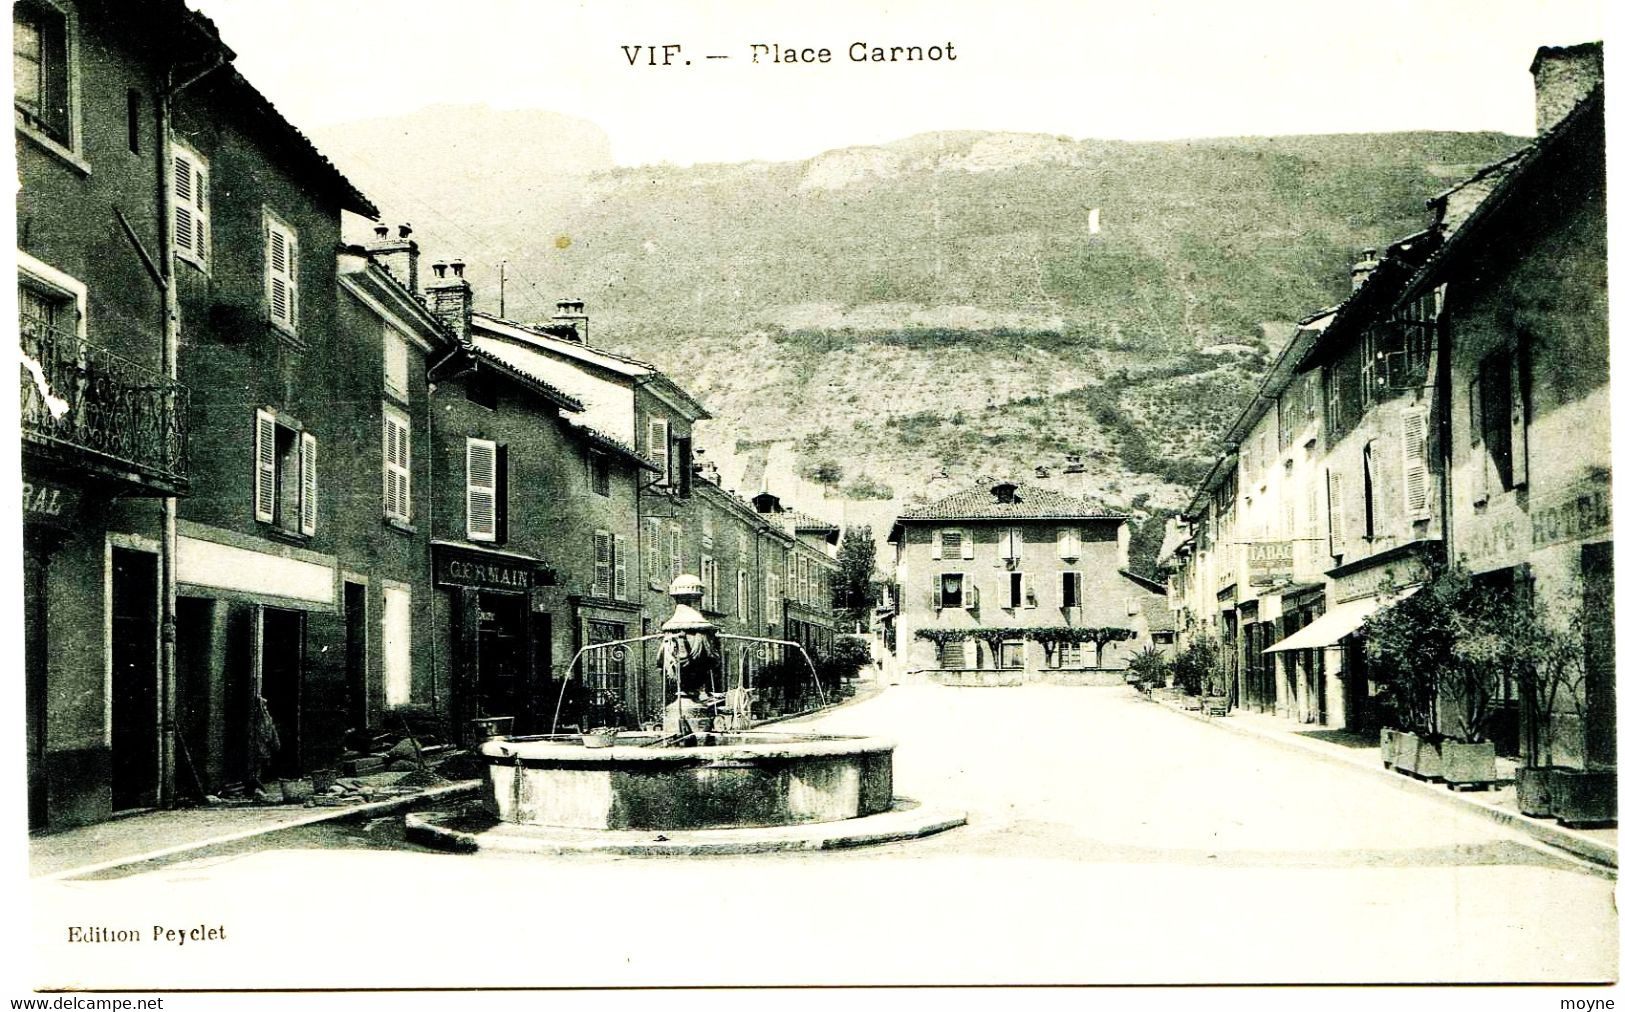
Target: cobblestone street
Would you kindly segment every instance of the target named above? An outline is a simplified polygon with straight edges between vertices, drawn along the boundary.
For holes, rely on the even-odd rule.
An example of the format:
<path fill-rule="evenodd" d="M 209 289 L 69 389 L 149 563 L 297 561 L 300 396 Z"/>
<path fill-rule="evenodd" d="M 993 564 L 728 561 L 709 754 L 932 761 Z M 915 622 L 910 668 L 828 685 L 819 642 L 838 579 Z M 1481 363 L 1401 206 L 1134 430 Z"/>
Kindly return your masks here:
<path fill-rule="evenodd" d="M 1195 722 L 1119 688 L 956 689 L 906 685 L 799 725 L 833 733 L 861 731 L 895 738 L 897 794 L 970 811 L 970 825 L 923 841 L 842 852 L 680 860 L 451 855 L 423 851 L 400 840 L 397 818 L 308 827 L 119 878 L 34 884 L 41 984 L 142 987 L 925 983 L 1611 981 L 1618 955 L 1612 879 L 1499 825 L 1365 775 Z M 192 946 L 58 944 L 68 925 L 140 926 L 224 923 L 228 941 Z M 351 956 L 363 936 L 369 950 L 404 954 L 387 965 Z M 435 958 L 415 960 L 429 938 Z"/>

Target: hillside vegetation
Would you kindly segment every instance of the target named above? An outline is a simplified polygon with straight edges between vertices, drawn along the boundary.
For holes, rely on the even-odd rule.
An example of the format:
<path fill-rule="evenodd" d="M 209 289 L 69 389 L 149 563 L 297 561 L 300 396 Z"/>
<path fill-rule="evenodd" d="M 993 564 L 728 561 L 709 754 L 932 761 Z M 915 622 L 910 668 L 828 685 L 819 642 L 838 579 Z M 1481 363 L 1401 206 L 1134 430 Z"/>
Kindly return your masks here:
<path fill-rule="evenodd" d="M 784 163 L 602 168 L 603 151 L 587 124 L 564 122 L 587 152 L 578 161 L 516 131 L 562 129 L 552 119 L 473 112 L 456 117 L 451 146 L 425 157 L 380 150 L 401 124 L 329 130 L 337 159 L 385 205 L 388 221 L 412 220 L 430 258 L 465 257 L 483 309 L 496 310 L 496 260 L 509 259 L 508 317 L 544 320 L 559 297 L 587 301 L 593 342 L 658 363 L 717 415 L 704 437 L 727 474 L 742 481 L 762 446 L 794 439 L 802 475 L 825 481 L 873 523 L 915 496 L 944 494 L 981 473 L 1030 477 L 1044 465 L 1054 487 L 1150 508 L 1180 506 L 1292 321 L 1344 298 L 1355 254 L 1426 226 L 1425 199 L 1521 144 L 1509 135 L 1435 133 L 1230 139 L 1137 143 L 981 132 L 936 133 Z M 533 158 L 479 158 L 477 174 L 459 179 L 457 148 L 507 144 Z M 414 146 L 436 144 L 434 131 L 413 132 Z M 456 184 L 477 195 L 458 202 Z"/>

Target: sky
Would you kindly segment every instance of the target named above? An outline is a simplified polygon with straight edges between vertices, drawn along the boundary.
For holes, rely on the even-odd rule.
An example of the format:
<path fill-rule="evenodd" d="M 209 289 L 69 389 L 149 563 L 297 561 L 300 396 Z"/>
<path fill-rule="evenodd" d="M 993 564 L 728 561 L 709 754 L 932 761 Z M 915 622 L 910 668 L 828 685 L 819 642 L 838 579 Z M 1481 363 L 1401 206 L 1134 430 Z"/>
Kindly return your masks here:
<path fill-rule="evenodd" d="M 798 159 L 839 147 L 887 142 L 925 131 L 959 129 L 1031 131 L 1094 138 L 1135 139 L 1436 129 L 1533 133 L 1533 99 L 1527 67 L 1537 47 L 1603 38 L 1603 5 L 1592 0 L 1378 0 L 1335 4 L 1312 0 L 1073 0 L 830 2 L 457 0 L 190 0 L 216 20 L 241 69 L 296 125 L 323 126 L 448 103 L 543 109 L 586 119 L 606 130 L 617 165 Z M 943 47 L 937 62 L 853 62 L 852 44 Z M 752 62 L 753 43 L 781 49 L 829 49 L 828 63 Z M 680 46 L 667 64 L 649 65 L 650 47 Z"/>

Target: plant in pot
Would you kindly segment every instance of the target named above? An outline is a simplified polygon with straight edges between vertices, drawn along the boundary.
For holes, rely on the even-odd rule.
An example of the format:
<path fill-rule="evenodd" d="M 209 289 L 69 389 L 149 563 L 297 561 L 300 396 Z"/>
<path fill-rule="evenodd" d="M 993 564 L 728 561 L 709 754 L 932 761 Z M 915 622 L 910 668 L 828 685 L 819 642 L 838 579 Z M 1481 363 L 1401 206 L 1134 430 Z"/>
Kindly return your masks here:
<path fill-rule="evenodd" d="M 1212 681 L 1213 673 L 1219 669 L 1219 648 L 1214 638 L 1205 632 L 1191 638 L 1184 649 L 1176 656 L 1171 664 L 1174 684 L 1187 700 L 1182 704 L 1191 709 L 1201 707 L 1200 699 Z"/>
<path fill-rule="evenodd" d="M 1128 662 L 1129 676 L 1136 688 L 1148 695 L 1163 685 L 1167 674 L 1168 663 L 1162 653 L 1153 647 L 1148 646 L 1135 653 Z"/>
<path fill-rule="evenodd" d="M 1517 803 L 1522 814 L 1547 818 L 1554 814 L 1554 778 L 1563 779 L 1555 760 L 1554 721 L 1560 701 L 1568 702 L 1582 700 L 1585 674 L 1584 633 L 1579 612 L 1572 609 L 1565 619 L 1556 621 L 1526 599 L 1510 609 L 1512 617 L 1506 637 L 1507 644 L 1506 661 L 1519 686 L 1527 720 L 1524 735 L 1524 760 L 1515 773 Z"/>
<path fill-rule="evenodd" d="M 1452 620 L 1456 632 L 1451 659 L 1439 670 L 1440 710 L 1449 735 L 1440 742 L 1441 776 L 1452 788 L 1470 784 L 1488 785 L 1496 780 L 1495 745 L 1488 738 L 1487 731 L 1502 679 L 1508 668 L 1508 635 L 1516 619 L 1509 602 L 1501 593 L 1470 587 L 1455 596 Z"/>
<path fill-rule="evenodd" d="M 1447 575 L 1436 570 L 1421 588 L 1376 610 L 1365 622 L 1364 631 L 1368 675 L 1381 707 L 1391 714 L 1395 724 L 1382 731 L 1385 765 L 1410 775 L 1437 776 L 1443 760 L 1438 751 L 1438 675 L 1451 656 L 1454 639 L 1451 608 L 1455 588 L 1444 584 Z M 1397 596 L 1391 579 L 1378 592 L 1387 599 Z"/>

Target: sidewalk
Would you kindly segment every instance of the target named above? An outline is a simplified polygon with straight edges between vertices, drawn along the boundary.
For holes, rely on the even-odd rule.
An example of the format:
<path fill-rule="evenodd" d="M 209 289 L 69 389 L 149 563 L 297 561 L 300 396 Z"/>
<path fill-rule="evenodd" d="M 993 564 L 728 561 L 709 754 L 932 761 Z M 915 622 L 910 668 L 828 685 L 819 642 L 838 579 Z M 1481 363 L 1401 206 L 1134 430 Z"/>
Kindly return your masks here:
<path fill-rule="evenodd" d="M 1418 780 L 1383 768 L 1378 743 L 1347 732 L 1333 731 L 1261 713 L 1233 710 L 1224 717 L 1211 717 L 1164 701 L 1165 708 L 1237 733 L 1268 741 L 1328 761 L 1363 770 L 1399 788 L 1427 795 L 1522 831 L 1540 841 L 1609 868 L 1618 868 L 1618 829 L 1572 829 L 1558 825 L 1554 820 L 1528 817 L 1518 812 L 1515 790 L 1511 783 L 1516 765 L 1511 759 L 1497 757 L 1497 770 L 1504 783 L 1490 790 L 1454 791 L 1442 784 Z"/>
<path fill-rule="evenodd" d="M 160 859 L 314 823 L 391 814 L 424 802 L 474 794 L 480 785 L 477 780 L 451 782 L 374 801 L 335 806 L 269 805 L 215 806 L 150 812 L 29 838 L 30 875 L 35 878 L 58 879 L 72 878 Z"/>

